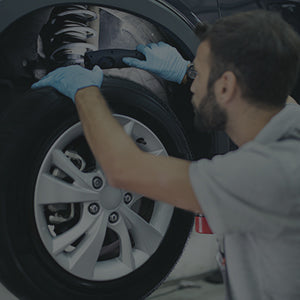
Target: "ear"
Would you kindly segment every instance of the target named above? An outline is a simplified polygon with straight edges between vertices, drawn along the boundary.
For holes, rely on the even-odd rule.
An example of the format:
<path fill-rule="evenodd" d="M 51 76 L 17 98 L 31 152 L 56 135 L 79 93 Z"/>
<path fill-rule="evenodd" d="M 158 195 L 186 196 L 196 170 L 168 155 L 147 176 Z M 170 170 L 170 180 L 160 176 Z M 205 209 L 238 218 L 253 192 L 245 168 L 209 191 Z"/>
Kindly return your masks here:
<path fill-rule="evenodd" d="M 237 79 L 235 75 L 232 71 L 227 71 L 222 74 L 222 76 L 217 80 L 216 80 L 214 88 L 216 97 L 219 102 L 225 104 L 230 102 L 234 97 L 237 90 Z"/>

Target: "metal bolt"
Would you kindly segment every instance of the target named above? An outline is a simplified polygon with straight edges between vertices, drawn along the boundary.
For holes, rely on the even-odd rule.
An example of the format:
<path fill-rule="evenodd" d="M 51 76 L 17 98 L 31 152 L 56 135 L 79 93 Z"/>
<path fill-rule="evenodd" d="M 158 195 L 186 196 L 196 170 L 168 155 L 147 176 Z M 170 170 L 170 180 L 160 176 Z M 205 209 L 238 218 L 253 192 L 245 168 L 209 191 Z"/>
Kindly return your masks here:
<path fill-rule="evenodd" d="M 136 139 L 136 141 L 138 144 L 147 145 L 147 143 L 143 137 L 139 137 L 141 138 Z"/>
<path fill-rule="evenodd" d="M 93 203 L 89 205 L 88 210 L 90 214 L 95 215 L 99 212 L 100 208 L 100 207 L 97 203 Z"/>
<path fill-rule="evenodd" d="M 99 189 L 101 188 L 103 184 L 103 180 L 99 177 L 94 177 L 92 181 L 93 186 L 95 189 Z"/>
<path fill-rule="evenodd" d="M 113 224 L 114 223 L 116 223 L 119 219 L 119 214 L 116 212 L 114 212 L 110 214 L 109 218 L 109 222 Z"/>
<path fill-rule="evenodd" d="M 128 204 L 132 201 L 133 197 L 131 193 L 125 193 L 123 197 L 125 203 Z"/>

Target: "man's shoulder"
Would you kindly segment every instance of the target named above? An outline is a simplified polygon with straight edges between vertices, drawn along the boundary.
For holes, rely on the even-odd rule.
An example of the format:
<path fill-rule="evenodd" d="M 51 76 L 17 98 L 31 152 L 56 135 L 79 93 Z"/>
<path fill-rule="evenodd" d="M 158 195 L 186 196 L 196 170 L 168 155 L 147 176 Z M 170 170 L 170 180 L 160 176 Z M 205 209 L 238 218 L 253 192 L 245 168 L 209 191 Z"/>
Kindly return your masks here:
<path fill-rule="evenodd" d="M 277 166 L 277 156 L 274 156 L 272 147 L 258 143 L 254 141 L 250 141 L 239 149 L 220 155 L 214 156 L 211 160 L 205 159 L 201 159 L 198 161 L 193 163 L 195 169 L 200 173 L 213 174 L 219 177 L 225 176 L 227 179 L 231 176 L 237 179 L 244 177 L 250 178 L 252 175 L 256 177 L 261 175 L 268 174 L 271 172 L 278 171 Z"/>

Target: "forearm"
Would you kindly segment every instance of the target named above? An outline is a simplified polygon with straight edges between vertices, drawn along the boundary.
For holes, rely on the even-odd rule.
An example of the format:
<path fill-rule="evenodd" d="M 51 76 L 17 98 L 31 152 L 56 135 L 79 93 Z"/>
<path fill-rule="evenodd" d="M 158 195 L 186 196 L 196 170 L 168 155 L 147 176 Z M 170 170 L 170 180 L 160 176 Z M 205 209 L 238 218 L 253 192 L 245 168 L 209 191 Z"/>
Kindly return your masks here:
<path fill-rule="evenodd" d="M 79 90 L 76 94 L 75 101 L 78 112 L 85 134 L 85 136 L 92 151 L 103 170 L 108 180 L 115 180 L 113 178 L 120 168 L 126 169 L 125 163 L 130 164 L 131 157 L 134 158 L 140 150 L 135 145 L 130 137 L 126 134 L 121 126 L 112 115 L 110 110 L 105 100 L 97 87 L 89 87 Z"/>

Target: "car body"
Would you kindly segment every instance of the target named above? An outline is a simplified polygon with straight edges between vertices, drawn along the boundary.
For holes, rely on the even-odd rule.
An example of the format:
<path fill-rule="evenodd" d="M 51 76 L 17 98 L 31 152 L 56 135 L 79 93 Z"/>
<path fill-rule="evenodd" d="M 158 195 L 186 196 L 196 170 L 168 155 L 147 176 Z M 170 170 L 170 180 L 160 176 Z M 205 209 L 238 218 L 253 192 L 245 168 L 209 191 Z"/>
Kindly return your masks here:
<path fill-rule="evenodd" d="M 100 49 L 135 49 L 137 44 L 164 41 L 176 47 L 185 59 L 193 61 L 200 40 L 195 31 L 196 26 L 215 21 L 222 16 L 245 10 L 261 8 L 277 10 L 300 32 L 299 18 L 300 1 L 245 1 L 225 0 L 221 1 L 137 0 L 112 0 L 66 1 L 48 0 L 34 1 L 0 0 L 0 225 L 0 279 L 9 290 L 22 299 L 100 299 L 104 300 L 125 299 L 136 300 L 146 298 L 166 277 L 180 256 L 187 240 L 194 221 L 195 215 L 129 192 L 114 189 L 107 184 L 105 176 L 90 151 L 73 104 L 53 89 L 29 90 L 32 84 L 57 67 L 72 64 L 84 65 L 84 53 Z M 141 149 L 156 155 L 171 155 L 186 159 L 210 158 L 214 155 L 227 152 L 235 148 L 224 133 L 196 133 L 193 124 L 193 110 L 190 103 L 191 95 L 189 85 L 178 85 L 164 81 L 145 71 L 132 68 L 110 68 L 104 71 L 105 78 L 102 90 L 116 118 Z M 299 83 L 292 95 L 299 100 Z"/>

